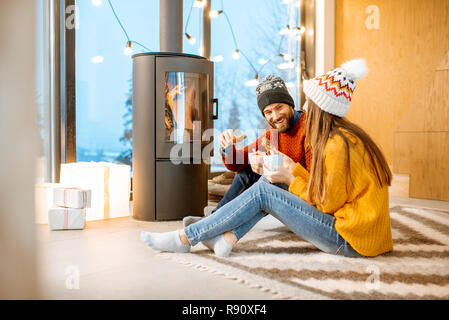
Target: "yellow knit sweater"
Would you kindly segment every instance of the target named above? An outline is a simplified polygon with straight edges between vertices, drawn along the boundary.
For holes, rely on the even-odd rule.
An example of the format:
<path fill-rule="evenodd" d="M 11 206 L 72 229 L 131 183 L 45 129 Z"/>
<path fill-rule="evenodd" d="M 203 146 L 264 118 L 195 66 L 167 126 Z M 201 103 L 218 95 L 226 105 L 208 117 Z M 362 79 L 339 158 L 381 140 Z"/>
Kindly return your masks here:
<path fill-rule="evenodd" d="M 353 188 L 348 187 L 348 193 L 346 186 L 348 182 L 346 176 L 346 146 L 341 136 L 335 135 L 328 140 L 324 152 L 325 185 L 326 189 L 325 204 L 310 203 L 323 212 L 332 214 L 336 217 L 335 227 L 338 233 L 359 253 L 365 256 L 374 256 L 393 250 L 389 210 L 389 203 L 388 186 L 379 186 L 374 170 L 370 164 L 370 160 L 361 140 L 346 131 L 342 131 L 351 141 L 356 143 L 355 147 L 350 146 L 350 165 Z M 292 173 L 295 177 L 289 188 L 290 192 L 308 202 L 307 186 L 309 179 L 309 172 L 298 163 Z"/>

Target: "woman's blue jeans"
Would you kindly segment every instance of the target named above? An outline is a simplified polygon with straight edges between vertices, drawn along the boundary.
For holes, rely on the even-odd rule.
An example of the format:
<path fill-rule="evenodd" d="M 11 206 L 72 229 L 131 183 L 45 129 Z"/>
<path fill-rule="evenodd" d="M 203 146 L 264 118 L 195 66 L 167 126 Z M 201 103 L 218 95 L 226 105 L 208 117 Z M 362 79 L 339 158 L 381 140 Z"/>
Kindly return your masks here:
<path fill-rule="evenodd" d="M 187 237 L 192 246 L 201 241 L 209 239 L 231 230 L 239 241 L 251 228 L 267 214 L 271 214 L 285 225 L 292 231 L 324 252 L 350 257 L 362 257 L 338 233 L 335 228 L 335 216 L 320 211 L 297 196 L 289 192 L 286 184 L 272 184 L 262 176 L 258 181 L 231 201 L 226 203 L 212 214 L 201 220 L 188 226 L 184 230 Z"/>

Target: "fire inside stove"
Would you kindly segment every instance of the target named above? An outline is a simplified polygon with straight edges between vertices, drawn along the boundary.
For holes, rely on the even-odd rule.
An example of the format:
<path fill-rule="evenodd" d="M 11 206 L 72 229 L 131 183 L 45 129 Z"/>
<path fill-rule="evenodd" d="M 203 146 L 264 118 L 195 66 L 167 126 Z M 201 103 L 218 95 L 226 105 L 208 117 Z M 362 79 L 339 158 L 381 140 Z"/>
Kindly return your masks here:
<path fill-rule="evenodd" d="M 203 74 L 178 72 L 167 72 L 165 78 L 165 125 L 166 141 L 170 141 L 176 144 L 191 142 L 194 136 L 194 129 L 201 124 L 201 97 L 198 93 L 201 88 L 203 83 L 207 80 L 207 76 Z"/>

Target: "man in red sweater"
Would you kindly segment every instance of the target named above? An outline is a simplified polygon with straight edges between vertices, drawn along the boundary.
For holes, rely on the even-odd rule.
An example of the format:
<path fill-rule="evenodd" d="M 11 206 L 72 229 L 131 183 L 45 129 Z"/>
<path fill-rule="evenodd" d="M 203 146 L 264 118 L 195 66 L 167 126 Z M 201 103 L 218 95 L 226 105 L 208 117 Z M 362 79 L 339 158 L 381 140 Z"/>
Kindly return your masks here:
<path fill-rule="evenodd" d="M 258 106 L 271 127 L 266 133 L 257 138 L 257 140 L 241 149 L 237 150 L 234 144 L 244 137 L 236 137 L 232 129 L 225 130 L 219 137 L 222 158 L 227 170 L 237 172 L 230 187 L 213 212 L 235 198 L 255 183 L 262 176 L 263 157 L 271 146 L 288 156 L 296 162 L 301 163 L 305 168 L 309 168 L 311 154 L 309 150 L 305 151 L 304 147 L 305 129 L 305 114 L 301 111 L 294 111 L 294 102 L 283 80 L 279 77 L 271 75 L 263 79 L 256 89 Z M 185 226 L 197 221 L 200 217 L 187 216 L 183 220 Z M 249 162 L 249 153 L 254 154 Z M 287 190 L 288 186 L 278 185 Z"/>

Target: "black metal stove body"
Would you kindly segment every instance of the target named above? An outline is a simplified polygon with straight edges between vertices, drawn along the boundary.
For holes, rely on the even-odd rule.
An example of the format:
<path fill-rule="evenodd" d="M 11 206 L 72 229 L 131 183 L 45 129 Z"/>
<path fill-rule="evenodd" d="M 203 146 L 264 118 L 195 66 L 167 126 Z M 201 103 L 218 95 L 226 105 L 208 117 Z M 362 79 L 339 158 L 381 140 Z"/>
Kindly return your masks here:
<path fill-rule="evenodd" d="M 135 219 L 149 221 L 178 220 L 188 215 L 203 216 L 203 209 L 207 204 L 207 182 L 209 166 L 205 161 L 211 153 L 202 153 L 211 147 L 213 136 L 205 134 L 206 130 L 212 131 L 214 118 L 213 111 L 213 63 L 202 57 L 177 53 L 145 53 L 133 56 L 133 214 Z"/>

